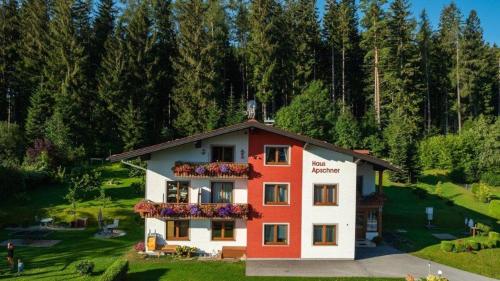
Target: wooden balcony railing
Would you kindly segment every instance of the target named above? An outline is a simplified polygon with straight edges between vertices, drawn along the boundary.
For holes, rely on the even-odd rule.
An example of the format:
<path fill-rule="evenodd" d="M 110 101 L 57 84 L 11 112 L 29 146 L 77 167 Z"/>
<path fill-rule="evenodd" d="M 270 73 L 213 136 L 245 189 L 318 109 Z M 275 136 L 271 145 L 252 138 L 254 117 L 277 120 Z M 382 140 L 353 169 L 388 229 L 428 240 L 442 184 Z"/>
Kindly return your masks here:
<path fill-rule="evenodd" d="M 134 211 L 139 214 L 144 218 L 185 219 L 195 219 L 218 218 L 230 218 L 247 219 L 250 215 L 250 207 L 248 204 L 228 203 L 207 203 L 197 204 L 175 203 L 158 203 L 147 200 L 143 200 L 134 206 Z"/>
<path fill-rule="evenodd" d="M 249 165 L 246 163 L 213 162 L 176 162 L 172 168 L 172 170 L 176 177 L 193 178 L 248 178 L 249 172 Z"/>

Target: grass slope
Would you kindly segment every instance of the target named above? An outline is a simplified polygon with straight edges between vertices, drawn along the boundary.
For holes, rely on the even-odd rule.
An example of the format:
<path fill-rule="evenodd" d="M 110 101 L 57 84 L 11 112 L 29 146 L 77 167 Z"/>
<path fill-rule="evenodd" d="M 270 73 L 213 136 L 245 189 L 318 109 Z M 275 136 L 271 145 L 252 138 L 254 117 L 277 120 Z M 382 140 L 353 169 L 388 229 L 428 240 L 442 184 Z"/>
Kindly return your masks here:
<path fill-rule="evenodd" d="M 449 181 L 443 171 L 426 171 L 416 185 L 411 187 L 396 184 L 386 181 L 384 191 L 388 198 L 384 208 L 384 216 L 383 221 L 385 230 L 396 236 L 395 242 L 400 249 L 407 251 L 417 256 L 465 270 L 500 279 L 500 249 L 488 249 L 470 253 L 447 253 L 440 250 L 439 245 L 440 241 L 434 237 L 431 233 L 449 233 L 459 237 L 466 237 L 464 224 L 465 218 L 472 218 L 476 221 L 483 222 L 493 226 L 498 230 L 499 226 L 497 222 L 500 218 L 492 216 L 488 209 L 488 204 L 477 201 L 471 192 Z M 425 207 L 434 207 L 434 218 L 433 223 L 437 227 L 429 231 L 426 227 Z M 435 194 L 435 186 L 441 180 L 442 191 L 441 196 Z M 414 190 L 419 189 L 425 190 L 422 196 Z M 398 229 L 405 229 L 407 233 L 399 233 Z M 448 199 L 454 204 L 446 203 Z"/>

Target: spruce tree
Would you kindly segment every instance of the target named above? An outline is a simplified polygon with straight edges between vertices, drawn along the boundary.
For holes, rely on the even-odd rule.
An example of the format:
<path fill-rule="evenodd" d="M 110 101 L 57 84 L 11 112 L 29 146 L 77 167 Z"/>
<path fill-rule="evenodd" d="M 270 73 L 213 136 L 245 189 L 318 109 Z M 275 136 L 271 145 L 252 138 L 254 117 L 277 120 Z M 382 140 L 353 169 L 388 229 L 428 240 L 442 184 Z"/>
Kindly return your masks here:
<path fill-rule="evenodd" d="M 277 84 L 280 65 L 279 56 L 278 52 L 280 44 L 280 38 L 281 28 L 280 24 L 281 12 L 281 8 L 275 0 L 256 0 L 251 3 L 249 21 L 250 25 L 249 54 L 249 63 L 252 70 L 252 85 L 254 89 L 257 100 L 261 103 L 262 117 L 264 120 L 268 118 L 268 106 L 274 99 L 279 91 L 278 82 Z"/>
<path fill-rule="evenodd" d="M 322 31 L 326 46 L 328 55 L 328 61 L 329 83 L 330 95 L 333 101 L 335 101 L 337 94 L 336 90 L 338 87 L 338 65 L 340 45 L 340 41 L 341 37 L 339 34 L 339 18 L 339 5 L 337 0 L 326 0 L 326 8 L 325 14 L 323 18 L 323 27 Z"/>
<path fill-rule="evenodd" d="M 41 0 L 27 0 L 21 6 L 19 24 L 22 31 L 20 40 L 19 49 L 20 59 L 16 67 L 17 71 L 18 80 L 23 81 L 20 85 L 19 89 L 18 112 L 18 116 L 24 120 L 27 116 L 28 109 L 30 106 L 30 99 L 37 89 L 41 89 L 40 85 L 43 80 L 43 70 L 45 66 L 48 48 L 48 39 L 47 34 L 49 19 L 48 6 L 47 1 Z M 32 113 L 30 118 L 36 118 Z"/>
<path fill-rule="evenodd" d="M 430 133 L 432 122 L 432 114 L 431 105 L 432 101 L 431 94 L 431 56 L 432 32 L 428 18 L 425 10 L 423 10 L 420 15 L 419 30 L 417 35 L 417 39 L 421 60 L 419 72 L 423 74 L 422 76 L 423 78 L 425 94 L 425 100 L 424 104 L 423 117 L 427 133 Z"/>
<path fill-rule="evenodd" d="M 41 139 L 46 137 L 45 130 L 47 122 L 52 114 L 53 102 L 51 92 L 48 91 L 43 85 L 39 85 L 35 92 L 31 95 L 30 100 L 30 105 L 28 110 L 27 117 L 25 125 L 25 134 L 29 144 L 30 144 L 36 139 Z"/>
<path fill-rule="evenodd" d="M 19 18 L 18 1 L 14 0 L 5 0 L 0 3 L 0 80 L 0 120 L 7 120 L 9 124 L 14 121 L 19 121 L 14 114 L 15 102 L 18 98 L 18 90 L 19 84 L 16 80 L 16 70 L 15 66 L 19 59 L 18 49 L 20 36 L 19 23 Z"/>
<path fill-rule="evenodd" d="M 387 23 L 386 14 L 383 7 L 387 0 L 362 0 L 360 4 L 364 16 L 360 22 L 365 30 L 362 35 L 361 45 L 365 52 L 364 61 L 364 67 L 369 74 L 366 83 L 365 93 L 373 92 L 372 98 L 374 115 L 379 128 L 381 125 L 383 116 L 382 108 L 382 104 L 387 103 L 382 97 L 381 86 L 382 72 L 386 66 L 387 62 L 386 56 L 388 51 L 386 39 L 387 35 Z"/>
<path fill-rule="evenodd" d="M 221 8 L 219 3 L 211 2 L 209 6 L 203 1 L 198 0 L 194 1 L 176 1 L 176 12 L 179 29 L 178 42 L 179 54 L 174 64 L 176 75 L 176 86 L 174 92 L 174 104 L 177 115 L 174 125 L 181 134 L 186 135 L 206 131 L 212 126 L 206 122 L 210 112 L 217 112 L 217 90 L 220 90 L 222 85 L 219 70 L 215 67 L 220 65 L 220 55 L 213 54 L 221 47 L 221 31 L 223 34 L 221 23 L 217 17 L 217 10 Z M 210 18 L 205 14 L 210 7 Z M 214 123 L 213 119 L 210 123 Z"/>

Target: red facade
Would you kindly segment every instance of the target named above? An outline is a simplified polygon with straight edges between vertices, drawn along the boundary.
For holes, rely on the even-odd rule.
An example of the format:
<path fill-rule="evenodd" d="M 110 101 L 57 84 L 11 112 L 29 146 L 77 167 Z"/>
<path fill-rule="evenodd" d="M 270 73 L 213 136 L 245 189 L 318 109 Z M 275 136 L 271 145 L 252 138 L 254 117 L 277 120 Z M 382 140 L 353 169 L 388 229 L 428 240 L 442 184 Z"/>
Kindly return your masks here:
<path fill-rule="evenodd" d="M 248 181 L 248 202 L 259 216 L 252 219 L 247 222 L 247 237 L 251 237 L 247 242 L 247 258 L 301 258 L 301 210 L 302 196 L 301 192 L 302 178 L 302 169 L 303 143 L 287 137 L 257 129 L 251 129 L 249 132 L 249 145 L 248 162 L 252 167 L 253 172 Z M 263 197 L 264 183 L 279 182 L 289 183 L 289 205 L 281 206 L 264 206 L 263 201 Z M 289 224 L 288 229 L 288 245 L 264 245 L 263 240 L 263 225 L 266 223 L 284 223 Z M 269 166 L 264 164 L 265 145 L 286 145 L 290 146 L 290 165 L 284 166 Z"/>

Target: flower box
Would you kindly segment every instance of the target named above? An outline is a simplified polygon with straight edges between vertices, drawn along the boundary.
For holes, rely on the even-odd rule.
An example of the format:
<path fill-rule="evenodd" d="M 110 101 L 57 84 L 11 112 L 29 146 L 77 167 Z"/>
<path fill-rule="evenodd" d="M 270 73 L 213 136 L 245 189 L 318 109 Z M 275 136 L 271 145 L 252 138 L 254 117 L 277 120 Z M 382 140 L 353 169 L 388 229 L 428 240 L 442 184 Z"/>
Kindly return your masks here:
<path fill-rule="evenodd" d="M 155 203 L 151 201 L 145 200 L 136 204 L 134 211 L 140 214 L 144 218 L 157 218 L 180 219 L 204 219 L 208 218 L 231 219 L 247 219 L 251 213 L 248 204 L 224 203 L 191 204 L 179 203 Z"/>
<path fill-rule="evenodd" d="M 172 170 L 176 177 L 197 178 L 248 178 L 249 172 L 249 165 L 245 163 L 235 163 L 215 162 L 207 163 L 185 162 L 176 162 Z"/>

